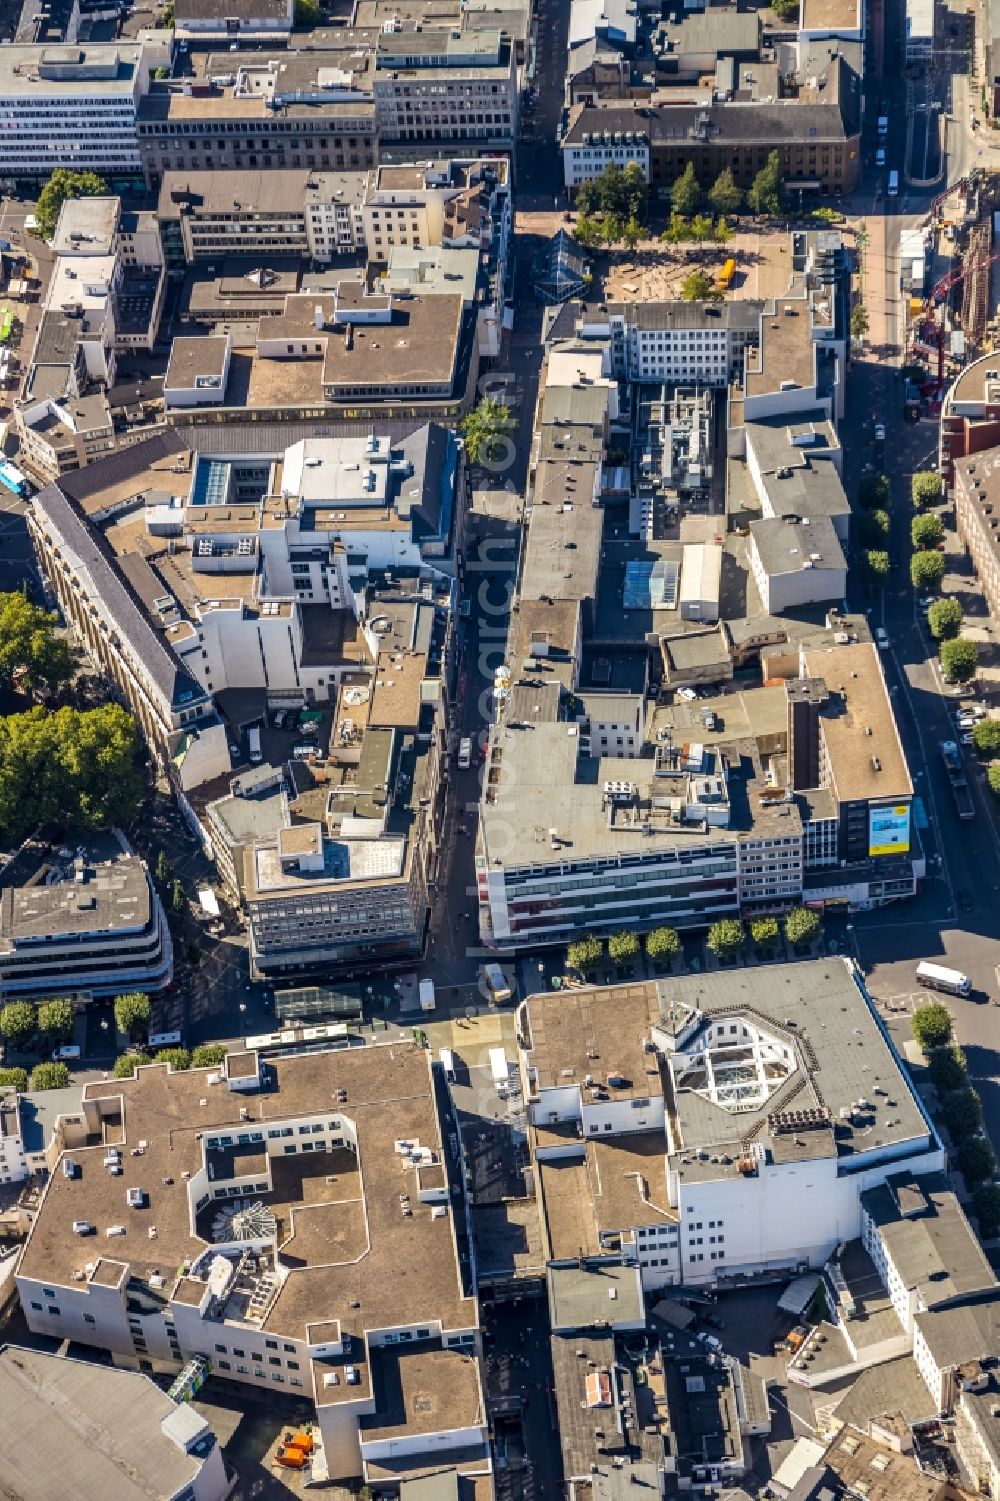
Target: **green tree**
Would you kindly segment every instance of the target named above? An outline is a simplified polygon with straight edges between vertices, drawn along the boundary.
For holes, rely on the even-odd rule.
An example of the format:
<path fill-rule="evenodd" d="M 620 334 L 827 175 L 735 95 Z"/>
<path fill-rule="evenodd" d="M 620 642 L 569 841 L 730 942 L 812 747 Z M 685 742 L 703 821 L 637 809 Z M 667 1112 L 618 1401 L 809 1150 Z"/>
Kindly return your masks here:
<path fill-rule="evenodd" d="M 693 160 L 689 160 L 684 171 L 675 181 L 670 190 L 670 198 L 674 212 L 690 219 L 701 207 L 702 191 L 695 172 Z"/>
<path fill-rule="evenodd" d="M 784 23 L 789 23 L 798 19 L 799 13 L 799 0 L 771 0 L 771 8 L 776 17 Z"/>
<path fill-rule="evenodd" d="M 885 549 L 873 548 L 865 551 L 862 560 L 863 571 L 866 585 L 871 589 L 879 589 L 885 586 L 890 570 L 890 555 Z"/>
<path fill-rule="evenodd" d="M 158 854 L 155 866 L 155 876 L 158 883 L 165 888 L 172 883 L 173 877 L 171 868 L 165 852 L 161 849 Z"/>
<path fill-rule="evenodd" d="M 597 937 L 587 936 L 570 944 L 567 951 L 567 963 L 570 970 L 585 976 L 591 975 L 599 968 L 603 955 L 603 945 Z"/>
<path fill-rule="evenodd" d="M 148 1063 L 151 1059 L 143 1052 L 129 1052 L 118 1057 L 113 1066 L 112 1073 L 115 1078 L 132 1078 L 139 1066 Z"/>
<path fill-rule="evenodd" d="M 996 798 L 1000 799 L 1000 761 L 990 765 L 987 769 L 987 782 L 991 792 Z"/>
<path fill-rule="evenodd" d="M 581 213 L 574 228 L 574 237 L 578 244 L 585 249 L 597 250 L 603 243 L 602 233 L 600 223 L 590 215 Z"/>
<path fill-rule="evenodd" d="M 108 194 L 108 186 L 104 179 L 90 171 L 76 171 L 59 167 L 51 175 L 42 189 L 35 209 L 36 231 L 39 237 L 47 241 L 51 240 L 55 232 L 63 203 L 67 200 L 90 196 L 103 196 Z"/>
<path fill-rule="evenodd" d="M 916 515 L 911 522 L 911 540 L 914 548 L 925 549 L 936 549 L 944 536 L 944 527 L 939 515 L 934 512 Z"/>
<path fill-rule="evenodd" d="M 32 1091 L 42 1091 L 65 1088 L 69 1085 L 70 1079 L 69 1069 L 65 1063 L 55 1062 L 41 1062 L 32 1069 L 30 1079 L 30 1087 Z"/>
<path fill-rule="evenodd" d="M 154 69 L 152 76 L 155 81 L 164 81 L 170 77 L 170 68 L 163 66 Z"/>
<path fill-rule="evenodd" d="M 978 753 L 985 758 L 990 758 L 1000 755 L 1000 720 L 987 719 L 978 723 L 973 730 L 973 742 Z"/>
<path fill-rule="evenodd" d="M 599 221 L 601 238 L 603 243 L 610 246 L 616 245 L 624 239 L 625 224 L 621 217 L 609 211 L 605 211 L 600 217 Z"/>
<path fill-rule="evenodd" d="M 978 651 L 976 643 L 961 637 L 943 642 L 939 653 L 942 672 L 946 681 L 950 684 L 966 682 L 975 676 L 978 665 Z"/>
<path fill-rule="evenodd" d="M 929 1075 L 935 1087 L 941 1094 L 963 1087 L 967 1080 L 967 1065 L 963 1050 L 954 1043 L 946 1046 L 933 1048 L 927 1056 L 927 1062 Z"/>
<path fill-rule="evenodd" d="M 910 573 L 912 586 L 920 592 L 927 592 L 938 588 L 943 578 L 946 566 L 944 556 L 937 552 L 917 552 L 910 559 Z"/>
<path fill-rule="evenodd" d="M 648 184 L 642 169 L 636 162 L 627 165 L 621 175 L 621 199 L 618 210 L 628 218 L 634 218 L 641 222 L 645 220 L 648 198 Z"/>
<path fill-rule="evenodd" d="M 743 203 L 743 193 L 736 184 L 730 168 L 724 168 L 708 191 L 707 197 L 713 212 L 722 219 L 737 215 Z"/>
<path fill-rule="evenodd" d="M 638 936 L 634 931 L 626 930 L 612 934 L 608 943 L 608 950 L 611 961 L 618 967 L 624 967 L 637 959 L 640 952 L 640 941 Z"/>
<path fill-rule="evenodd" d="M 750 921 L 750 932 L 751 940 L 758 949 L 770 949 L 776 946 L 779 938 L 779 925 L 777 919 L 772 916 L 761 916 Z"/>
<path fill-rule="evenodd" d="M 51 1040 L 66 1040 L 72 1035 L 74 1024 L 74 1009 L 70 1000 L 63 998 L 53 998 L 41 1004 L 38 1009 L 37 1020 L 38 1030 Z"/>
<path fill-rule="evenodd" d="M 35 1007 L 31 1003 L 24 1001 L 9 1002 L 0 1012 L 0 1033 L 7 1042 L 16 1046 L 22 1045 L 35 1035 L 37 1024 Z"/>
<path fill-rule="evenodd" d="M 719 959 L 725 960 L 735 957 L 743 945 L 744 939 L 744 929 L 741 920 L 733 918 L 725 918 L 717 921 L 710 926 L 707 938 L 707 946 Z"/>
<path fill-rule="evenodd" d="M 135 721 L 115 703 L 82 712 L 67 706 L 52 713 L 38 706 L 25 713 L 0 717 L 0 825 L 9 839 L 22 838 L 31 828 L 50 822 L 62 827 L 102 828 L 128 821 L 137 809 L 141 787 L 135 768 L 137 742 Z"/>
<path fill-rule="evenodd" d="M 714 225 L 710 216 L 700 213 L 692 216 L 690 230 L 691 238 L 697 242 L 710 241 L 714 239 Z"/>
<path fill-rule="evenodd" d="M 766 165 L 757 173 L 747 196 L 748 204 L 752 212 L 759 216 L 776 216 L 781 214 L 784 204 L 784 182 L 779 153 L 775 150 L 770 153 Z"/>
<path fill-rule="evenodd" d="M 681 953 L 681 941 L 678 933 L 673 927 L 661 926 L 652 930 L 646 935 L 645 944 L 647 957 L 654 965 L 664 965 L 673 961 Z"/>
<path fill-rule="evenodd" d="M 978 1131 L 982 1122 L 982 1108 L 979 1094 L 973 1088 L 964 1088 L 946 1094 L 941 1106 L 941 1116 L 952 1138 L 957 1141 Z"/>
<path fill-rule="evenodd" d="M 630 217 L 625 224 L 622 235 L 623 243 L 628 250 L 634 250 L 644 236 L 644 228 L 635 217 Z"/>
<path fill-rule="evenodd" d="M 727 219 L 725 218 L 719 218 L 714 228 L 713 238 L 716 243 L 725 245 L 732 239 L 733 231 Z"/>
<path fill-rule="evenodd" d="M 191 1056 L 191 1067 L 196 1068 L 216 1067 L 224 1062 L 227 1052 L 226 1047 L 222 1044 L 203 1044 L 195 1047 Z"/>
<path fill-rule="evenodd" d="M 911 1019 L 911 1025 L 914 1037 L 919 1047 L 926 1053 L 932 1050 L 946 1047 L 952 1040 L 952 1020 L 950 1012 L 941 1001 L 931 1001 L 916 1008 Z"/>
<path fill-rule="evenodd" d="M 294 21 L 296 26 L 302 28 L 313 28 L 320 24 L 322 17 L 322 11 L 318 0 L 295 0 L 294 13 Z"/>
<path fill-rule="evenodd" d="M 504 451 L 504 441 L 516 425 L 509 407 L 491 397 L 483 397 L 475 408 L 462 419 L 461 427 L 469 460 L 473 464 L 502 458 Z"/>
<path fill-rule="evenodd" d="M 7 1088 L 23 1094 L 26 1090 L 28 1082 L 28 1074 L 26 1069 L 18 1066 L 0 1067 L 0 1089 Z"/>
<path fill-rule="evenodd" d="M 819 937 L 821 922 L 819 913 L 809 907 L 799 906 L 791 910 L 785 918 L 784 928 L 787 941 L 797 948 L 804 948 L 812 945 Z"/>
<path fill-rule="evenodd" d="M 984 1183 L 975 1189 L 973 1195 L 973 1208 L 979 1225 L 980 1233 L 985 1239 L 993 1239 L 1000 1231 L 1000 1186 L 992 1183 Z"/>
<path fill-rule="evenodd" d="M 171 1047 L 162 1049 L 155 1054 L 153 1061 L 157 1063 L 168 1063 L 174 1072 L 187 1071 L 191 1066 L 191 1055 L 189 1051 L 180 1047 Z"/>
<path fill-rule="evenodd" d="M 139 992 L 128 992 L 117 996 L 114 1001 L 114 1013 L 117 1029 L 123 1034 L 135 1039 L 148 1031 L 151 1010 L 149 995 Z"/>
<path fill-rule="evenodd" d="M 714 299 L 718 296 L 714 280 L 704 272 L 701 268 L 691 271 L 684 279 L 681 286 L 681 295 L 682 299 L 689 302 Z"/>
<path fill-rule="evenodd" d="M 888 513 L 883 509 L 877 509 L 861 512 L 858 522 L 858 541 L 863 548 L 884 549 L 889 532 L 890 523 Z"/>
<path fill-rule="evenodd" d="M 963 1140 L 957 1148 L 957 1164 L 966 1184 L 970 1189 L 976 1185 L 992 1178 L 997 1166 L 996 1156 L 988 1140 L 979 1134 Z"/>
<path fill-rule="evenodd" d="M 660 236 L 661 241 L 671 244 L 683 243 L 690 239 L 690 226 L 688 220 L 682 215 L 672 211 L 667 228 Z"/>
<path fill-rule="evenodd" d="M 913 474 L 911 480 L 911 496 L 913 503 L 918 509 L 939 504 L 943 494 L 943 485 L 941 477 L 936 471 L 923 471 Z"/>
<path fill-rule="evenodd" d="M 33 604 L 19 591 L 0 593 L 0 678 L 29 689 L 43 688 L 53 692 L 71 679 L 73 673 L 73 658 L 66 641 L 56 634 L 57 617 Z"/>
<path fill-rule="evenodd" d="M 852 308 L 850 320 L 850 333 L 853 338 L 860 339 L 868 335 L 870 324 L 869 316 L 863 304 L 859 303 Z"/>
<path fill-rule="evenodd" d="M 885 508 L 889 500 L 890 490 L 889 481 L 885 475 L 869 472 L 863 476 L 859 485 L 858 498 L 860 506 L 865 509 L 880 508 Z"/>
<path fill-rule="evenodd" d="M 939 641 L 952 639 L 957 636 L 961 628 L 963 617 L 962 609 L 957 599 L 949 598 L 937 599 L 929 608 L 927 618 L 931 635 Z"/>
<path fill-rule="evenodd" d="M 184 913 L 187 909 L 187 901 L 181 881 L 175 879 L 172 886 L 171 895 L 171 905 L 174 912 L 180 914 Z"/>

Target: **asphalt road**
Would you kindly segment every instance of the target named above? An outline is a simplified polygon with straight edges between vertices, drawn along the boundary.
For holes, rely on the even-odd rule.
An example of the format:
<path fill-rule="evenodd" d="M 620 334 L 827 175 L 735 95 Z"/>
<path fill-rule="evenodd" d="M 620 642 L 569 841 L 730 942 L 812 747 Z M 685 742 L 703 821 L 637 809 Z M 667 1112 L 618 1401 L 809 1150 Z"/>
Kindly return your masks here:
<path fill-rule="evenodd" d="M 969 766 L 977 817 L 959 821 L 938 744 L 956 733 L 948 711 L 955 701 L 944 694 L 909 579 L 910 477 L 917 470 L 936 467 L 938 428 L 935 420 L 905 421 L 900 376 L 904 313 L 899 288 L 899 244 L 902 231 L 924 224 L 936 194 L 965 175 L 982 150 L 968 123 L 970 97 L 965 48 L 944 46 L 936 54 L 933 88 L 952 117 L 947 126 L 945 170 L 941 185 L 919 195 L 905 188 L 895 200 L 875 196 L 881 176 L 868 173 L 865 193 L 853 208 L 866 218 L 870 234 L 864 295 L 873 315 L 873 343 L 885 346 L 855 362 L 848 387 L 848 412 L 841 430 L 847 488 L 854 495 L 864 466 L 873 462 L 872 419 L 885 423 L 890 499 L 892 569 L 889 584 L 877 602 L 858 598 L 887 630 L 891 647 L 882 657 L 902 743 L 928 823 L 921 836 L 928 859 L 928 876 L 915 900 L 852 918 L 852 939 L 874 995 L 888 1004 L 887 1019 L 901 1046 L 910 1038 L 909 1015 L 926 996 L 915 986 L 914 969 L 921 958 L 936 959 L 968 973 L 974 984 L 973 999 L 948 1001 L 983 1104 L 986 1130 L 1000 1150 L 1000 1016 L 984 997 L 1000 994 L 996 967 L 1000 954 L 1000 837 L 993 805 L 971 760 Z M 901 164 L 905 141 L 905 85 L 898 64 L 902 20 L 900 0 L 887 0 L 884 39 L 872 35 L 872 52 L 884 54 L 884 81 L 873 79 L 871 99 L 886 99 L 890 122 L 887 165 Z M 939 11 L 938 26 L 945 35 L 964 21 L 964 6 Z M 869 128 L 874 131 L 873 111 L 869 106 Z"/>

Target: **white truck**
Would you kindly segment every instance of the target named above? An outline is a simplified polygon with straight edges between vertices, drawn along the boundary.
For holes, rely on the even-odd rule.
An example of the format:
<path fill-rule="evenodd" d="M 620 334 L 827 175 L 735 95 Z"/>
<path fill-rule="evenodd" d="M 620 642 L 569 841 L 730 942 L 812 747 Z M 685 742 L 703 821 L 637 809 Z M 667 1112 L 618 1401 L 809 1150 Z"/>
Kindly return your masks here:
<path fill-rule="evenodd" d="M 508 1090 L 511 1080 L 511 1066 L 504 1049 L 499 1047 L 489 1049 L 489 1060 L 494 1086 L 499 1094 L 503 1094 Z"/>
<path fill-rule="evenodd" d="M 923 987 L 966 998 L 971 992 L 971 982 L 964 973 L 926 961 L 922 961 L 917 965 L 916 976 L 917 983 Z"/>
<path fill-rule="evenodd" d="M 472 748 L 471 737 L 463 737 L 460 741 L 458 750 L 457 763 L 459 769 L 467 769 L 471 766 Z"/>
<path fill-rule="evenodd" d="M 418 992 L 420 1008 L 422 1012 L 433 1012 L 436 1008 L 436 1002 L 434 981 L 429 978 L 419 980 Z"/>
<path fill-rule="evenodd" d="M 251 725 L 247 732 L 247 740 L 249 751 L 250 764 L 257 765 L 262 762 L 262 756 L 260 730 L 259 725 Z"/>

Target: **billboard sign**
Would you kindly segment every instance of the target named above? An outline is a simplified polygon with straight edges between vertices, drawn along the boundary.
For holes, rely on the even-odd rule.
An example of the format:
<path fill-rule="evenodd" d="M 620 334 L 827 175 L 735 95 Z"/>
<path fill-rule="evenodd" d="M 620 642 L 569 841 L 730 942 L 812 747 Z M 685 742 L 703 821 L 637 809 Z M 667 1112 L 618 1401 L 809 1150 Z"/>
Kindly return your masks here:
<path fill-rule="evenodd" d="M 869 856 L 876 856 L 907 853 L 910 848 L 910 805 L 906 803 L 869 808 Z"/>

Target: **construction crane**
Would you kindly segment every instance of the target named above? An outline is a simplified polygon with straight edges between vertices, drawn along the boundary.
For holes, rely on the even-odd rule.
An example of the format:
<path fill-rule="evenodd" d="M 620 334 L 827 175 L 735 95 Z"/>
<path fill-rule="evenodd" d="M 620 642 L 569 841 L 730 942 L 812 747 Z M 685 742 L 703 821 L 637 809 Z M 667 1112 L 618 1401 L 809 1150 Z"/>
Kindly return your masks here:
<path fill-rule="evenodd" d="M 915 324 L 911 347 L 926 354 L 936 361 L 937 371 L 933 394 L 938 396 L 944 383 L 945 343 L 944 312 L 938 317 L 938 308 L 945 308 L 952 289 L 978 273 L 985 272 L 1000 258 L 1000 250 L 986 256 L 967 257 L 960 265 L 953 268 L 936 283 L 925 302 L 923 317 Z"/>

